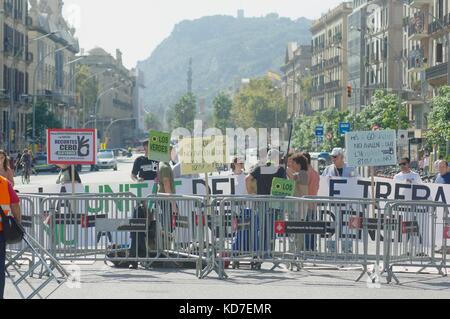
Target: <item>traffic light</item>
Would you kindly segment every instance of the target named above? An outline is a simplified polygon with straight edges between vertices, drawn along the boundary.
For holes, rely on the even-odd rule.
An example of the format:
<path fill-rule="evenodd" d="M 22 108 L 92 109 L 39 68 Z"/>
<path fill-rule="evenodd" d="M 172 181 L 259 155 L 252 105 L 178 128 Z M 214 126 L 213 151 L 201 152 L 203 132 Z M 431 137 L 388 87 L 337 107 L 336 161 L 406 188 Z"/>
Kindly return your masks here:
<path fill-rule="evenodd" d="M 352 96 L 352 92 L 353 90 L 352 85 L 348 85 L 347 88 L 348 97 L 351 98 Z"/>

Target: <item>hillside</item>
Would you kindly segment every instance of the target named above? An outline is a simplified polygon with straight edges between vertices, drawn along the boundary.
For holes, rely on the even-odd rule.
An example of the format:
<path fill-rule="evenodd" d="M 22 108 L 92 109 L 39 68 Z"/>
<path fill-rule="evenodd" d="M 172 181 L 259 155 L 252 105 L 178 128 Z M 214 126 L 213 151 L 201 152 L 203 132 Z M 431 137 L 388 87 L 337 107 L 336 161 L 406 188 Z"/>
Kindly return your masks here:
<path fill-rule="evenodd" d="M 193 78 L 193 92 L 199 99 L 206 98 L 206 106 L 209 107 L 214 96 L 221 90 L 227 90 L 233 87 L 234 82 L 241 78 L 247 78 L 266 74 L 268 70 L 278 71 L 283 62 L 287 43 L 292 41 L 296 41 L 302 44 L 309 44 L 311 40 L 309 29 L 310 21 L 303 18 L 294 21 L 288 18 L 281 18 L 274 14 L 270 14 L 265 17 L 257 18 L 237 18 L 230 16 L 210 16 L 191 21 L 184 21 L 176 25 L 171 35 L 158 46 L 147 60 L 138 63 L 138 67 L 145 73 L 146 81 L 145 99 L 148 110 L 156 113 L 161 116 L 167 108 L 173 105 L 179 97 L 187 91 L 187 74 L 190 57 L 192 58 Z"/>

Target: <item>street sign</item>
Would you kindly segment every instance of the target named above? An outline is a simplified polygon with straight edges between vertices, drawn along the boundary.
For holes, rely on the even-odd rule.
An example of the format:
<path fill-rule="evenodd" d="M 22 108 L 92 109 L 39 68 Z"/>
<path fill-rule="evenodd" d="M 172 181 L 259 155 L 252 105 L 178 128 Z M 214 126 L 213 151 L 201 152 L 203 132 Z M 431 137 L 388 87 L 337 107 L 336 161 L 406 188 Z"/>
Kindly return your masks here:
<path fill-rule="evenodd" d="M 339 132 L 341 136 L 345 135 L 347 133 L 351 132 L 351 125 L 350 123 L 346 123 L 343 122 L 339 123 Z"/>
<path fill-rule="evenodd" d="M 171 134 L 152 130 L 149 133 L 149 159 L 154 161 L 163 162 L 170 162 L 170 154 L 169 154 Z"/>
<path fill-rule="evenodd" d="M 95 165 L 97 152 L 96 141 L 96 129 L 49 129 L 47 132 L 47 144 L 48 164 L 55 165 Z"/>
<path fill-rule="evenodd" d="M 315 136 L 318 137 L 323 137 L 324 135 L 324 126 L 317 126 L 315 132 Z"/>
<path fill-rule="evenodd" d="M 350 166 L 358 167 L 369 166 L 381 166 L 396 165 L 397 161 L 396 131 L 367 131 L 365 132 L 351 132 L 346 134 L 346 140 L 347 158 Z"/>

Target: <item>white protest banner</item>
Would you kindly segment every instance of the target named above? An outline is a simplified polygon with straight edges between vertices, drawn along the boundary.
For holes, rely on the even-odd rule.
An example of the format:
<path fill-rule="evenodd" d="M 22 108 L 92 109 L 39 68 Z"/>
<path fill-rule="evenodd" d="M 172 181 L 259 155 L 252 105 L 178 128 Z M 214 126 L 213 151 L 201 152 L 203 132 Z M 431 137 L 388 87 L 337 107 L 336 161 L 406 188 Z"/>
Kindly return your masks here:
<path fill-rule="evenodd" d="M 84 165 L 96 165 L 96 159 L 97 150 L 96 139 L 96 129 L 49 129 L 47 132 L 47 144 L 48 164 L 59 165 L 75 165 L 79 164 Z"/>
<path fill-rule="evenodd" d="M 397 148 L 396 144 L 397 136 L 395 131 L 386 130 L 388 131 L 385 131 L 350 132 L 346 134 L 346 142 L 347 160 L 349 165 L 354 167 L 367 166 L 382 166 L 397 165 Z"/>

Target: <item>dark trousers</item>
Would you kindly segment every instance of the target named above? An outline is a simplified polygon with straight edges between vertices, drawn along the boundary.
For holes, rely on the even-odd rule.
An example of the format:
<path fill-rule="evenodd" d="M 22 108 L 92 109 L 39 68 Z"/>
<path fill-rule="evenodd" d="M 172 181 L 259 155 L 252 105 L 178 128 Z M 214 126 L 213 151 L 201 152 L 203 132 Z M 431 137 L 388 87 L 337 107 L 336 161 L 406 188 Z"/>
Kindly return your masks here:
<path fill-rule="evenodd" d="M 131 232 L 130 236 L 131 238 L 130 257 L 146 257 L 147 253 L 146 236 L 146 234 L 141 232 Z M 138 207 L 134 209 L 133 214 L 133 218 L 138 218 L 140 219 L 147 218 L 147 211 L 144 205 L 139 205 Z"/>
<path fill-rule="evenodd" d="M 0 233 L 0 299 L 3 299 L 4 295 L 5 281 L 5 276 L 6 248 L 6 244 L 4 240 L 3 235 L 4 234 Z"/>

